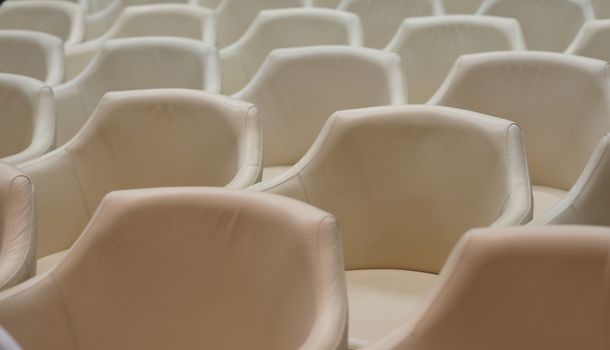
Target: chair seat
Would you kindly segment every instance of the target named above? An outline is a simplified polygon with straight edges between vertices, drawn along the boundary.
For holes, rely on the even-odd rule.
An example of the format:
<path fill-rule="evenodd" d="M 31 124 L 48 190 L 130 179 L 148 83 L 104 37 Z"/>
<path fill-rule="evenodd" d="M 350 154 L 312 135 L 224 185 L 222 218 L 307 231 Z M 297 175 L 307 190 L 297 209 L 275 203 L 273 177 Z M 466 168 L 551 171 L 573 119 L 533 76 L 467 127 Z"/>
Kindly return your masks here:
<path fill-rule="evenodd" d="M 291 168 L 291 166 L 268 166 L 263 168 L 262 180 L 267 180 L 275 177 L 276 176 L 281 174 Z"/>
<path fill-rule="evenodd" d="M 567 191 L 560 189 L 550 187 L 540 186 L 532 186 L 533 195 L 534 199 L 534 210 L 533 214 L 535 218 L 536 217 L 545 212 L 556 205 L 567 195 Z"/>
<path fill-rule="evenodd" d="M 346 277 L 348 289 L 349 315 L 349 348 L 354 349 L 367 344 L 389 332 L 408 318 L 410 313 L 416 308 L 427 295 L 436 282 L 438 275 L 434 274 L 403 270 L 354 270 L 346 272 Z"/>
<path fill-rule="evenodd" d="M 68 250 L 64 250 L 38 259 L 37 263 L 37 267 L 36 274 L 38 275 L 43 273 L 49 270 L 59 263 L 67 254 Z"/>

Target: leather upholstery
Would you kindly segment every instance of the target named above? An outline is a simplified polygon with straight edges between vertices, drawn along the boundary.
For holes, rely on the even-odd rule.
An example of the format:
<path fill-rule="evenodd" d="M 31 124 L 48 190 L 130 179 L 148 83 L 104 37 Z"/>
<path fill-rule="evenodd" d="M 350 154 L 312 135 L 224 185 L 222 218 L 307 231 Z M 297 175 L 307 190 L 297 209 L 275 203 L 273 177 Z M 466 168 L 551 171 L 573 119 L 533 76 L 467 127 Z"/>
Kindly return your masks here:
<path fill-rule="evenodd" d="M 444 84 L 428 103 L 467 109 L 511 120 L 519 124 L 523 129 L 529 170 L 533 185 L 568 191 L 575 183 L 600 139 L 608 132 L 610 125 L 610 89 L 606 62 L 581 57 L 539 52 L 502 52 L 465 55 L 459 59 Z"/>
<path fill-rule="evenodd" d="M 250 0 L 222 0 L 215 9 L 215 14 L 217 34 L 217 45 L 221 48 L 228 46 L 238 40 L 246 31 L 260 11 L 267 9 L 298 7 L 302 7 L 304 4 L 303 0 L 258 0 L 254 1 Z"/>
<path fill-rule="evenodd" d="M 408 285 L 425 279 L 428 287 L 435 277 L 413 278 L 414 272 L 435 274 L 439 272 L 451 250 L 464 231 L 472 227 L 518 225 L 531 220 L 531 192 L 519 126 L 511 122 L 467 111 L 441 107 L 412 106 L 377 107 L 337 112 L 327 122 L 316 141 L 305 156 L 287 172 L 273 179 L 253 186 L 252 190 L 284 195 L 307 202 L 335 215 L 341 224 L 346 269 L 350 272 L 366 269 L 370 276 L 365 278 L 367 294 L 350 290 L 350 295 L 356 295 L 350 301 L 350 343 L 352 347 L 365 343 L 390 330 L 401 320 L 395 311 L 407 313 L 427 289 L 424 285 Z M 416 295 L 402 294 L 384 301 L 393 305 L 376 305 L 385 303 L 370 298 L 388 294 L 387 287 L 398 283 L 401 290 L 420 290 Z M 373 269 L 393 269 L 396 275 L 390 282 L 383 271 Z M 386 318 L 379 316 L 380 310 L 394 309 Z"/>
<path fill-rule="evenodd" d="M 0 161 L 0 290 L 17 284 L 34 275 L 36 267 L 35 258 L 36 235 L 33 186 L 31 180 L 19 170 Z"/>
<path fill-rule="evenodd" d="M 211 10 L 196 7 L 184 4 L 152 4 L 127 7 L 123 10 L 112 26 L 105 34 L 98 38 L 81 44 L 69 47 L 66 52 L 67 66 L 67 80 L 71 79 L 78 75 L 90 62 L 106 40 L 116 38 L 151 36 L 168 36 L 189 38 L 202 41 L 213 46 L 215 42 L 215 32 Z"/>
<path fill-rule="evenodd" d="M 610 229 L 580 226 L 548 226 L 474 230 L 466 234 L 449 259 L 433 292 L 409 320 L 375 344 L 364 349 L 369 350 L 439 350 L 443 349 L 464 350 L 536 350 L 609 349 L 608 329 L 610 288 L 607 259 L 610 255 Z"/>
<path fill-rule="evenodd" d="M 122 191 L 109 194 L 102 203 L 84 233 L 64 260 L 51 271 L 0 294 L 0 322 L 25 349 L 69 350 L 74 349 L 239 349 L 282 350 L 286 349 L 339 350 L 345 347 L 347 312 L 339 227 L 335 219 L 319 209 L 283 197 L 205 188 L 172 188 Z"/>
<path fill-rule="evenodd" d="M 593 19 L 593 11 L 589 0 L 484 0 L 477 14 L 517 18 L 520 23 L 524 34 L 526 45 L 529 50 L 535 50 L 563 52 L 574 38 L 581 26 L 587 21 Z"/>
<path fill-rule="evenodd" d="M 443 7 L 446 14 L 472 14 L 476 13 L 482 2 L 482 0 L 443 0 Z"/>
<path fill-rule="evenodd" d="M 0 159 L 7 163 L 14 164 L 37 157 L 49 151 L 54 146 L 55 128 L 55 117 L 53 101 L 53 93 L 50 87 L 39 81 L 25 76 L 0 73 Z"/>
<path fill-rule="evenodd" d="M 239 40 L 220 51 L 223 87 L 223 94 L 232 94 L 242 89 L 255 74 L 269 53 L 274 49 L 292 47 L 319 45 L 362 45 L 362 35 L 360 21 L 356 15 L 334 10 L 322 9 L 281 9 L 261 11 L 247 31 Z"/>
<path fill-rule="evenodd" d="M 338 9 L 354 13 L 358 15 L 362 21 L 364 37 L 364 45 L 368 47 L 377 48 L 382 48 L 386 46 L 404 19 L 410 17 L 439 15 L 443 14 L 443 12 L 441 0 L 343 0 L 338 7 Z"/>
<path fill-rule="evenodd" d="M 42 81 L 51 86 L 57 85 L 63 82 L 65 67 L 63 42 L 60 39 L 51 35 L 39 32 L 16 30 L 0 30 L 0 72 L 27 76 Z"/>
<path fill-rule="evenodd" d="M 264 158 L 264 166 L 291 166 L 301 158 L 312 144 L 328 117 L 337 110 L 382 105 L 398 105 L 403 103 L 403 89 L 398 55 L 369 49 L 340 46 L 322 46 L 318 47 L 283 49 L 274 50 L 267 58 L 256 75 L 244 89 L 233 96 L 252 103 L 260 109 L 263 120 Z"/>
<path fill-rule="evenodd" d="M 594 12 L 596 18 L 604 19 L 605 18 L 610 18 L 610 3 L 609 3 L 605 0 L 591 0 L 592 5 Z"/>
<path fill-rule="evenodd" d="M 576 182 L 562 200 L 555 206 L 544 214 L 534 219 L 531 224 L 533 225 L 548 224 L 566 224 L 597 225 L 610 226 L 610 182 L 610 134 L 606 134 L 598 144 L 585 168 Z"/>
<path fill-rule="evenodd" d="M 67 45 L 75 44 L 84 40 L 85 36 L 84 14 L 81 8 L 77 4 L 66 1 L 53 1 L 30 0 L 26 1 L 8 1 L 1 5 L 0 12 L 0 29 L 11 29 L 39 31 L 56 36 L 63 40 Z"/>
<path fill-rule="evenodd" d="M 610 19 L 604 20 L 595 20 L 585 23 L 572 43 L 566 51 L 566 53 L 594 58 L 606 61 L 610 60 Z"/>
<path fill-rule="evenodd" d="M 456 59 L 464 54 L 489 51 L 512 50 L 520 50 L 524 49 L 523 37 L 518 22 L 514 19 L 486 16 L 453 15 L 449 16 L 409 18 L 403 22 L 395 35 L 385 50 L 398 53 L 401 57 L 402 63 L 403 76 L 408 87 L 408 97 L 404 98 L 411 103 L 425 103 L 436 91 L 442 83 L 451 69 Z"/>
<path fill-rule="evenodd" d="M 64 144 L 79 130 L 92 113 L 104 93 L 111 91 L 162 88 L 181 88 L 196 89 L 219 93 L 220 84 L 217 50 L 193 39 L 158 37 L 148 38 L 132 38 L 108 40 L 102 46 L 98 54 L 82 73 L 72 80 L 55 88 L 55 92 L 58 121 L 57 139 L 59 145 Z"/>
<path fill-rule="evenodd" d="M 341 0 L 311 0 L 311 2 L 312 6 L 319 7 L 334 8 L 332 9 L 337 8 Z"/>
<path fill-rule="evenodd" d="M 124 189 L 171 186 L 226 186 L 242 188 L 257 182 L 260 177 L 261 146 L 258 110 L 253 105 L 218 95 L 213 95 L 198 91 L 170 89 L 107 93 L 91 118 L 77 135 L 65 145 L 46 155 L 19 166 L 33 179 L 37 194 L 38 230 L 38 246 L 37 257 L 41 258 L 68 249 L 80 234 L 101 200 L 109 191 Z"/>

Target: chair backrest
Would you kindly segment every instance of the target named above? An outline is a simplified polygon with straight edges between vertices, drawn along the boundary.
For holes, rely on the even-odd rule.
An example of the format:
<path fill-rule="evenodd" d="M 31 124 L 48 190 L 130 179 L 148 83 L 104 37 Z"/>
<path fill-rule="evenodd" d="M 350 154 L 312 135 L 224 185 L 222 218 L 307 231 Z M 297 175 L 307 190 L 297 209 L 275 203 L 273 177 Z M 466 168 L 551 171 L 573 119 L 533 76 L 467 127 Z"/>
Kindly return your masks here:
<path fill-rule="evenodd" d="M 158 4 L 132 6 L 125 8 L 107 34 L 103 36 L 104 39 L 149 36 L 167 36 L 189 38 L 197 40 L 201 40 L 210 45 L 215 45 L 215 33 L 213 15 L 211 10 L 190 5 L 184 4 L 176 4 L 164 3 Z"/>
<path fill-rule="evenodd" d="M 335 111 L 343 109 L 403 103 L 403 95 L 399 56 L 393 53 L 386 53 L 376 50 L 342 46 L 322 46 L 303 48 L 279 49 L 271 52 L 256 75 L 244 89 L 233 96 L 252 103 L 260 109 L 263 118 L 264 160 L 266 166 L 275 166 L 292 165 L 298 161 L 312 144 L 325 122 Z"/>
<path fill-rule="evenodd" d="M 58 144 L 63 144 L 75 134 L 89 117 L 104 94 L 111 91 L 163 88 L 179 88 L 196 89 L 219 93 L 220 85 L 218 54 L 216 49 L 196 40 L 181 38 L 157 37 L 143 37 L 109 40 L 104 42 L 98 54 L 79 76 L 55 89 L 58 124 Z"/>
<path fill-rule="evenodd" d="M 479 9 L 478 14 L 516 18 L 519 21 L 523 31 L 527 48 L 531 50 L 537 50 L 563 52 L 574 38 L 581 26 L 587 21 L 594 18 L 590 2 L 586 0 L 485 0 Z"/>
<path fill-rule="evenodd" d="M 39 156 L 52 148 L 54 144 L 55 116 L 53 105 L 53 94 L 50 87 L 35 79 L 24 76 L 0 73 L 0 103 L 1 109 L 0 116 L 0 158 L 5 162 L 13 164 Z"/>
<path fill-rule="evenodd" d="M 449 259 L 434 290 L 423 305 L 415 313 L 408 315 L 409 321 L 372 345 L 362 348 L 368 350 L 400 349 L 405 350 L 435 350 L 448 349 L 461 350 L 484 349 L 509 350 L 516 349 L 527 350 L 550 349 L 558 350 L 585 349 L 606 349 L 610 347 L 608 332 L 610 281 L 608 270 L 608 258 L 610 254 L 610 229 L 586 226 L 547 226 L 494 229 L 480 229 L 467 233 Z"/>
<path fill-rule="evenodd" d="M 33 180 L 37 193 L 38 231 L 38 257 L 43 257 L 68 248 L 80 234 L 104 195 L 113 190 L 170 186 L 221 186 L 246 187 L 256 182 L 260 176 L 261 149 L 260 128 L 257 109 L 250 104 L 198 91 L 175 89 L 115 92 L 106 94 L 93 115 L 80 132 L 69 142 L 51 153 L 20 166 Z"/>
<path fill-rule="evenodd" d="M 606 61 L 610 61 L 610 19 L 606 19 L 604 20 L 597 20 L 589 21 L 583 25 L 579 33 L 568 48 L 565 53 L 570 54 L 584 56 L 598 59 Z"/>
<path fill-rule="evenodd" d="M 57 267 L 37 278 L 0 294 L 0 322 L 25 349 L 41 348 L 55 350 L 130 348 L 137 349 L 241 349 L 250 348 L 276 350 L 301 349 L 339 350 L 345 348 L 347 310 L 339 229 L 335 219 L 327 213 L 300 202 L 276 196 L 204 188 L 124 190 L 108 195 L 81 238 Z"/>
<path fill-rule="evenodd" d="M 523 37 L 518 22 L 514 19 L 486 16 L 460 15 L 448 16 L 411 18 L 404 21 L 395 36 L 385 50 L 398 53 L 401 57 L 403 72 L 408 95 L 404 98 L 411 104 L 424 103 L 435 93 L 450 71 L 457 58 L 464 54 L 489 51 L 510 50 L 519 50 L 524 49 Z"/>
<path fill-rule="evenodd" d="M 601 137 L 607 133 L 610 127 L 610 92 L 607 63 L 593 59 L 546 52 L 501 52 L 466 55 L 459 59 L 443 85 L 429 103 L 467 109 L 511 120 L 519 124 L 523 130 L 527 152 L 529 170 L 533 184 L 569 190 L 580 174 Z"/>
<path fill-rule="evenodd" d="M 266 57 L 273 49 L 304 46 L 321 45 L 351 45 L 360 46 L 362 42 L 362 33 L 359 19 L 356 15 L 340 11 L 324 9 L 300 8 L 298 9 L 285 9 L 265 10 L 260 12 L 246 33 L 236 42 L 220 51 L 223 84 L 222 85 L 223 93 L 232 94 L 242 89 L 254 75 Z"/>
<path fill-rule="evenodd" d="M 443 13 L 442 6 L 440 0 L 342 0 L 338 9 L 354 13 L 359 16 L 362 22 L 365 46 L 375 48 L 382 48 L 386 46 L 399 27 L 401 22 L 406 18 L 410 17 L 439 15 Z"/>
<path fill-rule="evenodd" d="M 215 13 L 217 36 L 217 43 L 220 48 L 227 46 L 238 40 L 244 34 L 259 12 L 266 9 L 297 7 L 303 7 L 303 0 L 258 0 L 254 1 L 250 0 L 222 0 L 215 9 Z"/>
<path fill-rule="evenodd" d="M 0 30 L 0 72 L 27 76 L 44 82 L 52 86 L 57 85 L 63 82 L 65 67 L 63 43 L 60 39 L 51 35 L 39 32 L 16 30 Z"/>
<path fill-rule="evenodd" d="M 336 8 L 337 8 L 341 0 L 311 0 L 311 2 L 312 6 L 317 7 Z"/>
<path fill-rule="evenodd" d="M 519 127 L 512 122 L 468 111 L 427 106 L 395 106 L 367 108 L 337 112 L 329 120 L 308 153 L 288 172 L 273 179 L 254 186 L 254 190 L 281 194 L 305 201 L 335 215 L 341 223 L 346 269 L 403 269 L 438 273 L 452 248 L 464 231 L 470 228 L 493 225 L 518 225 L 531 219 L 531 193 Z"/>
<path fill-rule="evenodd" d="M 0 29 L 10 29 L 38 31 L 57 36 L 67 44 L 74 44 L 83 41 L 85 37 L 84 13 L 78 4 L 66 1 L 48 1 L 30 0 L 28 1 L 6 1 L 0 8 Z"/>
<path fill-rule="evenodd" d="M 1 248 L 0 253 L 0 290 L 13 286 L 29 278 L 35 274 L 36 266 L 35 260 L 36 240 L 36 232 L 34 202 L 34 193 L 31 180 L 22 172 L 16 168 L 0 161 L 0 244 Z"/>
<path fill-rule="evenodd" d="M 445 13 L 450 14 L 472 14 L 476 13 L 481 4 L 483 0 L 443 0 L 443 6 Z"/>

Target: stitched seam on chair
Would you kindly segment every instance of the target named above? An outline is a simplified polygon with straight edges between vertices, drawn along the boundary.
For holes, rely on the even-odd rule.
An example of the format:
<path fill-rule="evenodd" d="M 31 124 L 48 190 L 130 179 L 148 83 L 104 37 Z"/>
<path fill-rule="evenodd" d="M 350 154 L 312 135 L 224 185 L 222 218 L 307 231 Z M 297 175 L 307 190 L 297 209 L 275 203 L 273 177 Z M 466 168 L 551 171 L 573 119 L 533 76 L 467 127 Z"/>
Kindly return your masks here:
<path fill-rule="evenodd" d="M 297 178 L 302 188 L 305 199 L 308 203 L 311 203 L 310 198 L 308 194 L 307 189 L 302 178 L 300 171 L 296 173 Z"/>
<path fill-rule="evenodd" d="M 509 205 L 509 200 L 511 199 L 512 183 L 511 163 L 509 137 L 510 127 L 515 124 L 511 124 L 506 128 L 505 135 L 506 156 L 507 158 L 508 178 L 508 182 L 507 194 L 503 202 L 501 210 L 497 217 L 496 221 L 502 218 L 506 211 Z"/>
<path fill-rule="evenodd" d="M 263 166 L 263 154 L 262 149 L 263 145 L 262 132 L 262 122 L 260 119 L 260 111 L 257 116 L 259 127 L 257 132 L 259 135 L 259 146 L 258 144 L 259 151 L 259 155 L 256 163 L 250 165 L 250 167 L 254 166 L 258 166 L 259 172 L 258 170 L 259 175 Z M 248 126 L 249 126 L 249 120 L 250 112 L 254 109 L 258 109 L 258 106 L 252 105 L 247 108 L 245 123 L 246 142 L 244 144 L 244 154 L 249 156 L 248 150 L 251 139 Z"/>
<path fill-rule="evenodd" d="M 80 191 L 81 197 L 84 203 L 85 208 L 87 211 L 88 215 L 88 219 L 90 219 L 93 214 L 89 205 L 87 201 L 79 172 L 74 162 L 73 157 L 70 153 L 71 152 L 67 152 L 67 147 L 64 151 L 69 161 L 75 176 L 77 180 L 78 186 Z"/>
<path fill-rule="evenodd" d="M 58 282 L 55 276 L 55 272 L 51 272 L 49 275 L 54 285 L 61 303 L 61 307 L 64 314 L 65 319 L 70 332 L 72 341 L 75 349 L 79 349 L 79 345 L 78 340 L 76 334 L 74 330 L 73 323 L 66 303 L 62 293 Z"/>
<path fill-rule="evenodd" d="M 518 223 L 523 225 L 531 212 L 533 217 L 533 201 L 531 189 L 531 182 L 529 172 L 529 168 L 527 163 L 527 159 L 524 147 L 522 143 L 521 151 L 524 162 L 525 168 L 526 183 L 521 185 L 529 188 L 528 195 L 528 202 L 527 211 L 521 215 Z M 515 123 L 512 123 L 507 130 L 507 135 L 506 139 L 507 145 L 507 153 L 509 161 L 509 172 L 511 168 L 510 161 L 510 154 L 508 133 L 509 133 L 511 127 L 517 127 L 521 133 L 521 129 L 519 125 Z M 512 174 L 510 177 L 510 183 L 511 185 L 509 193 L 509 198 L 506 200 L 510 199 L 510 193 L 512 193 Z M 522 133 L 521 135 L 521 141 L 522 139 Z"/>

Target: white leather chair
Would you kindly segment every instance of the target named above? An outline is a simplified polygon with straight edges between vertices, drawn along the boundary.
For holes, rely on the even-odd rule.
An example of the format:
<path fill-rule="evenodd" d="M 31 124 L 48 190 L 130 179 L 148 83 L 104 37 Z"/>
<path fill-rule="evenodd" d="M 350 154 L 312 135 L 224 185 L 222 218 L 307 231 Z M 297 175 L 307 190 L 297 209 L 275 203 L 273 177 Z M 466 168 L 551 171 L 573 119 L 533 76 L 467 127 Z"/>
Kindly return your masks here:
<path fill-rule="evenodd" d="M 602 20 L 592 20 L 584 24 L 576 37 L 565 53 L 570 54 L 584 56 L 598 59 L 608 61 L 610 60 L 610 19 L 604 19 Z"/>
<path fill-rule="evenodd" d="M 1 326 L 0 327 L 0 349 L 5 350 L 22 350 L 22 349 L 17 343 L 11 335 Z"/>
<path fill-rule="evenodd" d="M 0 30 L 0 72 L 26 76 L 42 81 L 46 84 L 53 86 L 63 82 L 65 69 L 64 50 L 62 41 L 57 37 L 47 34 L 39 32 L 19 30 Z"/>
<path fill-rule="evenodd" d="M 308 153 L 290 170 L 274 179 L 252 186 L 252 190 L 280 194 L 307 202 L 335 215 L 341 224 L 348 287 L 350 348 L 364 345 L 396 327 L 428 295 L 438 279 L 437 275 L 454 245 L 465 231 L 471 227 L 518 225 L 531 219 L 531 194 L 524 151 L 519 126 L 511 122 L 472 112 L 443 107 L 411 105 L 367 108 L 337 112 L 328 121 Z"/>
<path fill-rule="evenodd" d="M 315 7 L 320 7 L 333 8 L 333 9 L 337 8 L 341 0 L 311 0 L 311 5 Z"/>
<path fill-rule="evenodd" d="M 0 253 L 0 290 L 13 286 L 29 278 L 35 274 L 36 264 L 35 258 L 36 242 L 36 236 L 33 186 L 30 179 L 18 169 L 0 161 L 0 244 L 1 248 Z"/>
<path fill-rule="evenodd" d="M 264 168 L 263 179 L 268 179 L 288 169 L 300 159 L 311 145 L 326 121 L 335 111 L 344 109 L 382 105 L 401 105 L 404 101 L 399 56 L 393 53 L 386 53 L 376 50 L 343 46 L 321 46 L 304 48 L 279 49 L 271 52 L 256 75 L 245 88 L 233 96 L 256 105 L 260 109 L 263 121 Z"/>
<path fill-rule="evenodd" d="M 78 43 L 84 40 L 85 36 L 84 14 L 82 9 L 77 4 L 66 1 L 56 1 L 30 0 L 28 1 L 9 1 L 3 4 L 0 8 L 0 29 L 29 30 L 42 32 L 56 36 L 63 40 L 66 45 L 70 45 Z"/>
<path fill-rule="evenodd" d="M 134 6 L 142 6 L 168 4 L 186 4 L 194 6 L 198 6 L 197 0 L 111 0 L 107 1 L 104 0 L 100 1 L 91 1 L 96 5 L 91 5 L 92 10 L 86 18 L 87 30 L 87 40 L 92 40 L 104 35 L 105 33 L 109 31 L 125 9 Z"/>
<path fill-rule="evenodd" d="M 259 12 L 266 9 L 300 7 L 304 7 L 304 0 L 258 0 L 254 1 L 250 0 L 221 0 L 215 9 L 215 13 L 217 36 L 217 45 L 221 48 L 225 47 L 235 42 L 243 35 L 254 20 Z"/>
<path fill-rule="evenodd" d="M 274 49 L 292 47 L 319 45 L 347 45 L 362 46 L 362 34 L 360 20 L 356 15 L 335 10 L 306 8 L 286 9 L 265 10 L 260 12 L 248 30 L 239 40 L 220 51 L 220 55 L 222 71 L 222 86 L 224 94 L 232 94 L 242 89 L 254 75 L 268 54 Z"/>
<path fill-rule="evenodd" d="M 443 85 L 429 103 L 467 109 L 516 121 L 523 129 L 534 195 L 534 218 L 559 203 L 575 184 L 601 138 L 610 130 L 610 91 L 607 62 L 581 57 L 545 52 L 501 52 L 466 55 L 461 57 Z"/>
<path fill-rule="evenodd" d="M 424 103 L 435 93 L 446 77 L 457 58 L 464 54 L 489 51 L 508 50 L 520 50 L 524 49 L 523 37 L 518 22 L 513 19 L 487 16 L 461 15 L 409 18 L 403 22 L 398 31 L 385 50 L 398 53 L 401 57 L 403 76 L 409 94 L 404 98 L 411 103 Z"/>
<path fill-rule="evenodd" d="M 589 0 L 484 0 L 477 14 L 516 18 L 519 21 L 524 34 L 526 45 L 529 50 L 537 50 L 563 52 L 574 38 L 581 26 L 587 21 L 593 19 L 593 11 Z"/>
<path fill-rule="evenodd" d="M 440 275 L 438 284 L 422 306 L 409 320 L 383 339 L 364 349 L 369 350 L 439 350 L 443 349 L 462 350 L 539 350 L 606 349 L 610 347 L 608 332 L 610 281 L 608 270 L 608 257 L 610 253 L 610 228 L 575 226 L 548 226 L 474 230 L 466 234 L 454 250 Z"/>
<path fill-rule="evenodd" d="M 0 293 L 0 322 L 25 349 L 71 350 L 132 349 L 166 350 L 172 349 L 341 350 L 345 348 L 347 313 L 339 228 L 335 219 L 329 214 L 300 202 L 277 196 L 204 188 L 123 190 L 108 194 L 81 237 L 63 262 L 43 275 Z"/>
<path fill-rule="evenodd" d="M 476 13 L 482 2 L 482 0 L 443 0 L 443 6 L 445 13 L 450 14 L 472 14 Z"/>
<path fill-rule="evenodd" d="M 441 0 L 342 0 L 338 9 L 354 13 L 358 15 L 362 21 L 364 37 L 364 45 L 368 47 L 377 48 L 382 48 L 386 46 L 399 27 L 404 18 L 422 16 L 442 15 L 443 12 Z"/>
<path fill-rule="evenodd" d="M 213 46 L 215 42 L 215 34 L 212 11 L 191 5 L 181 4 L 152 4 L 126 7 L 121 13 L 110 29 L 101 37 L 70 47 L 66 50 L 67 80 L 74 78 L 88 65 L 97 53 L 104 42 L 109 39 L 133 37 L 160 36 L 183 37 L 202 41 Z"/>
<path fill-rule="evenodd" d="M 530 224 L 533 225 L 565 224 L 592 225 L 610 226 L 610 217 L 608 214 L 610 211 L 610 134 L 606 134 L 599 142 L 585 168 L 575 183 L 570 189 L 563 199 L 550 209 L 543 214 L 534 219 Z"/>
<path fill-rule="evenodd" d="M 38 221 L 38 272 L 46 271 L 64 256 L 65 252 L 81 233 L 104 195 L 112 190 L 170 186 L 226 186 L 241 188 L 251 185 L 260 179 L 261 146 L 258 110 L 253 105 L 218 95 L 207 94 L 201 91 L 176 89 L 148 90 L 107 93 L 92 116 L 80 132 L 69 142 L 44 156 L 19 165 L 31 178 L 36 189 Z"/>
<path fill-rule="evenodd" d="M 55 137 L 55 115 L 53 103 L 53 93 L 50 87 L 35 79 L 18 75 L 0 73 L 0 160 L 10 164 L 14 164 L 40 156 L 53 148 Z"/>
<path fill-rule="evenodd" d="M 55 92 L 58 121 L 57 137 L 58 145 L 64 144 L 79 130 L 95 108 L 101 97 L 109 91 L 162 88 L 183 88 L 203 90 L 216 93 L 220 91 L 220 84 L 218 54 L 215 48 L 191 39 L 162 37 L 143 37 L 108 40 L 104 42 L 98 54 L 82 73 L 72 80 L 55 88 Z"/>

